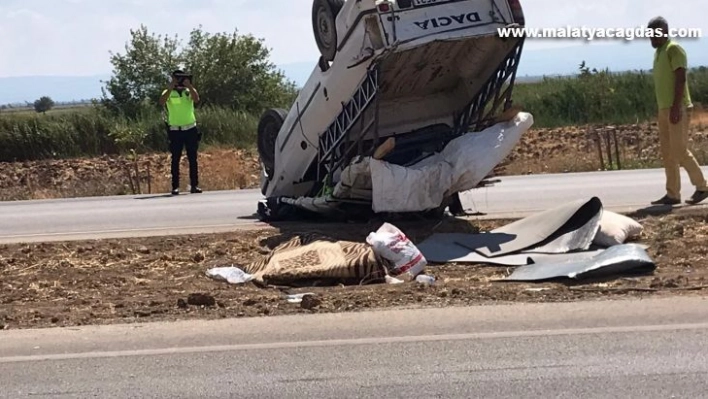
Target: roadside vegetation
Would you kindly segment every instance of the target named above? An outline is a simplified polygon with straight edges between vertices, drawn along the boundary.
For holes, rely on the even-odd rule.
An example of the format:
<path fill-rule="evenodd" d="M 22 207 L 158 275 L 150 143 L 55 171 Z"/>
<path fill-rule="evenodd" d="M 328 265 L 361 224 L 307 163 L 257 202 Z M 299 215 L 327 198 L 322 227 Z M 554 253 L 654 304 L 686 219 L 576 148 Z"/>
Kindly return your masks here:
<path fill-rule="evenodd" d="M 210 190 L 257 187 L 258 164 L 255 150 L 256 128 L 260 114 L 268 107 L 290 107 L 298 88 L 270 63 L 270 51 L 262 40 L 236 32 L 211 34 L 195 28 L 187 40 L 155 34 L 142 26 L 131 32 L 131 38 L 122 53 L 110 53 L 113 75 L 105 84 L 102 96 L 89 105 L 72 108 L 56 106 L 49 96 L 38 100 L 26 111 L 0 112 L 0 200 L 154 192 L 162 190 L 167 180 L 167 141 L 162 111 L 156 103 L 171 71 L 180 67 L 193 73 L 204 102 L 198 106 L 198 118 L 204 137 L 202 155 L 208 165 L 229 165 L 229 167 L 203 168 L 204 188 Z M 535 125 L 507 161 L 502 173 L 517 174 L 653 167 L 659 165 L 654 119 L 656 112 L 651 74 L 647 71 L 616 73 L 595 69 L 581 61 L 576 76 L 547 78 L 534 83 L 516 83 L 514 102 L 534 115 Z M 703 66 L 691 69 L 689 76 L 692 97 L 699 110 L 694 117 L 692 145 L 700 162 L 708 162 L 708 143 L 702 133 L 708 121 L 701 107 L 708 102 L 708 68 Z M 607 131 L 606 125 L 616 125 L 614 131 Z"/>
<path fill-rule="evenodd" d="M 619 73 L 613 73 L 607 70 L 590 69 L 583 61 L 579 66 L 579 73 L 572 77 L 562 77 L 546 78 L 539 82 L 516 85 L 514 89 L 514 101 L 523 106 L 525 110 L 534 114 L 535 128 L 546 127 L 581 126 L 589 124 L 626 124 L 646 122 L 654 119 L 657 111 L 654 98 L 654 85 L 651 71 L 631 71 Z M 703 66 L 690 69 L 688 76 L 692 99 L 697 105 L 708 104 L 708 67 Z"/>

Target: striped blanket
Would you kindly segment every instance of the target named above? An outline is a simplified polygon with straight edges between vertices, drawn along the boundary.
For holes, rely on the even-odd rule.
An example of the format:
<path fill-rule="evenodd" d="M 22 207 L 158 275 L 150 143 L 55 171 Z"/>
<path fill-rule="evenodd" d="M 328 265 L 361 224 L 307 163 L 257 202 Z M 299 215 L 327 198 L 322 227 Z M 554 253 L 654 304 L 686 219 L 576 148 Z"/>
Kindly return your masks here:
<path fill-rule="evenodd" d="M 370 246 L 364 243 L 345 241 L 337 241 L 325 236 L 314 233 L 297 236 L 279 245 L 261 259 L 243 267 L 243 271 L 254 276 L 254 282 L 270 285 L 297 285 L 315 280 L 322 280 L 363 283 L 378 281 L 384 279 L 392 265 L 389 261 L 376 255 Z"/>

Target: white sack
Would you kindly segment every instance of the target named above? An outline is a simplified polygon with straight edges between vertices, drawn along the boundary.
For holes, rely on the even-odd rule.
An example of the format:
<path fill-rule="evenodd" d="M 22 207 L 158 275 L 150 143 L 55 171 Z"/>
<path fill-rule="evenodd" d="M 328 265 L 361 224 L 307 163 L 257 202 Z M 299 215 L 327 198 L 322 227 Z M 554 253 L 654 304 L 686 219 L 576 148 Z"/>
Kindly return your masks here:
<path fill-rule="evenodd" d="M 520 112 L 515 118 L 507 122 L 501 122 L 482 131 L 469 133 L 457 138 L 449 143 L 441 152 L 425 159 L 409 167 L 404 167 L 377 160 L 371 159 L 370 166 L 373 193 L 372 205 L 374 212 L 413 212 L 429 210 L 440 206 L 444 197 L 453 193 L 465 191 L 475 188 L 493 169 L 507 157 L 519 142 L 522 136 L 533 124 L 533 117 L 530 113 Z"/>

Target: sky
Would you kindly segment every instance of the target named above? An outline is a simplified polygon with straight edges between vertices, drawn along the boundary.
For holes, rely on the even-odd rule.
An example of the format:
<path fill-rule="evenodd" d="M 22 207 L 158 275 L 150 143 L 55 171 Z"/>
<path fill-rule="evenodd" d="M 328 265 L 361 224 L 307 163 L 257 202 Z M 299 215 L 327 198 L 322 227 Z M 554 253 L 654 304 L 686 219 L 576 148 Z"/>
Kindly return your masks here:
<path fill-rule="evenodd" d="M 311 28 L 311 0 L 37 0 L 0 0 L 0 78 L 44 75 L 81 76 L 110 74 L 109 51 L 122 52 L 129 37 L 129 31 L 143 24 L 152 32 L 187 38 L 190 30 L 201 25 L 208 32 L 231 32 L 235 29 L 264 39 L 267 46 L 272 49 L 271 58 L 277 66 L 300 65 L 307 74 L 317 60 L 318 54 Z M 538 27 L 582 26 L 631 28 L 645 25 L 652 16 L 663 15 L 674 27 L 701 27 L 708 36 L 708 21 L 705 17 L 705 0 L 680 0 L 680 7 L 674 2 L 654 0 L 595 0 L 588 2 L 561 0 L 521 0 L 526 16 L 527 26 Z M 560 73 L 568 67 L 558 47 L 573 47 L 576 51 L 586 44 L 583 39 L 566 39 L 558 41 L 539 39 L 526 44 L 525 51 L 531 58 L 535 54 L 537 59 L 521 64 L 520 74 L 537 72 L 540 67 L 547 74 Z M 645 57 L 635 56 L 636 68 L 647 68 L 652 53 L 647 43 L 633 43 L 629 48 Z M 613 56 L 601 61 L 612 67 Z M 592 43 L 592 49 L 601 54 L 597 43 Z M 708 54 L 708 45 L 704 45 L 702 54 Z M 545 52 L 541 50 L 554 47 L 557 51 Z M 608 42 L 616 47 L 622 40 Z M 543 54 L 543 63 L 539 64 L 538 58 Z"/>

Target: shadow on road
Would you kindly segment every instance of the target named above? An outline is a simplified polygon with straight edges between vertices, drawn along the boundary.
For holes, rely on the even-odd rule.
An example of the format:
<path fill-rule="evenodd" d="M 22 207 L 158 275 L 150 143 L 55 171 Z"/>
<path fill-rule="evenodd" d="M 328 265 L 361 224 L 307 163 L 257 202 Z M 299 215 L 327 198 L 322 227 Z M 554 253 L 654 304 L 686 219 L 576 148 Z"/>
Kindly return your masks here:
<path fill-rule="evenodd" d="M 626 215 L 634 218 L 635 217 L 658 216 L 667 215 L 671 213 L 689 214 L 693 212 L 703 212 L 708 208 L 708 204 L 701 204 L 692 205 L 685 204 L 670 206 L 672 205 L 655 205 L 640 209 Z"/>
<path fill-rule="evenodd" d="M 241 216 L 237 217 L 237 219 L 244 220 L 259 220 L 259 217 L 257 213 L 253 213 L 252 215 L 245 216 Z"/>
<path fill-rule="evenodd" d="M 451 217 L 444 217 L 440 219 L 391 221 L 380 218 L 373 218 L 367 221 L 353 222 L 321 221 L 292 221 L 270 222 L 265 224 L 279 230 L 279 234 L 268 238 L 261 242 L 261 246 L 265 246 L 271 249 L 280 244 L 296 236 L 314 233 L 327 237 L 335 241 L 346 241 L 363 242 L 369 233 L 377 231 L 385 221 L 392 222 L 397 228 L 401 229 L 412 242 L 417 244 L 436 233 L 461 233 L 476 234 L 480 233 L 479 227 L 472 221 Z"/>
<path fill-rule="evenodd" d="M 654 205 L 647 207 L 638 209 L 630 214 L 637 217 L 652 216 L 664 215 L 672 213 L 674 211 L 674 207 L 670 205 Z"/>
<path fill-rule="evenodd" d="M 137 197 L 133 199 L 142 200 L 153 199 L 162 198 L 177 197 L 170 194 L 161 194 L 159 195 L 150 196 L 146 197 Z"/>
<path fill-rule="evenodd" d="M 639 209 L 626 215 L 630 217 L 637 217 L 639 218 L 649 216 L 660 216 L 674 213 L 677 214 L 690 214 L 694 212 L 703 212 L 708 208 L 708 204 L 701 203 L 694 205 L 684 204 L 672 206 L 670 205 L 655 205 Z"/>

